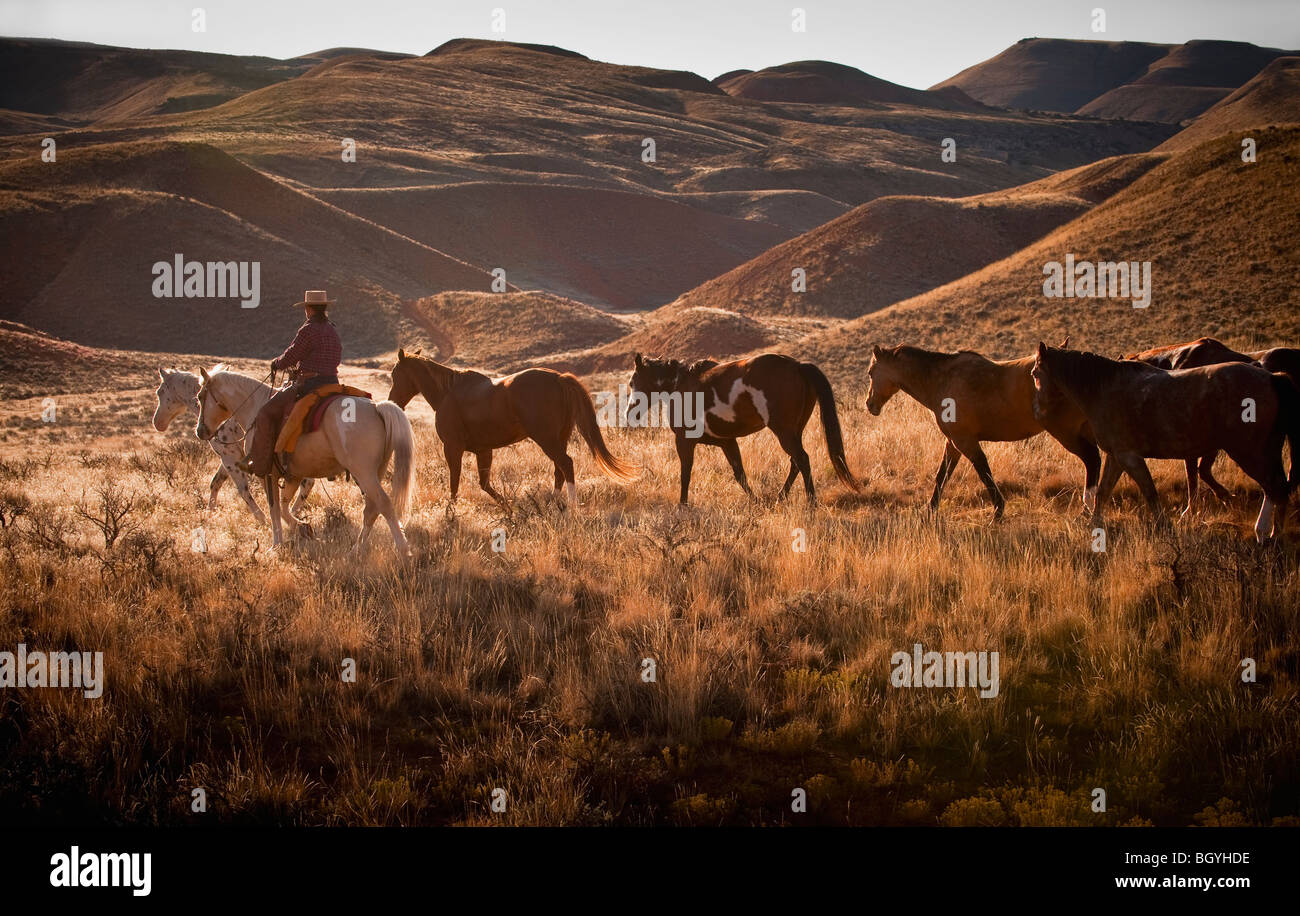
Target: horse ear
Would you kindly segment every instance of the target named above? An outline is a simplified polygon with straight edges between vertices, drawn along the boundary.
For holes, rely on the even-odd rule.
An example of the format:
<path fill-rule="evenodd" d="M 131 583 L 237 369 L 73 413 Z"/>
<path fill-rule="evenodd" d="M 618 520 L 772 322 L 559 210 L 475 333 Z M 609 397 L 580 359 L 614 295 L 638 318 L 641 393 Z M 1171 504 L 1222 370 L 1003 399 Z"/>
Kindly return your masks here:
<path fill-rule="evenodd" d="M 643 358 L 641 352 L 635 352 L 634 355 L 634 367 L 638 369 L 642 367 L 643 363 Z"/>
<path fill-rule="evenodd" d="M 162 367 L 158 367 L 158 372 L 160 381 L 165 381 L 167 377 L 167 372 Z"/>
<path fill-rule="evenodd" d="M 1044 342 L 1040 341 L 1038 345 L 1037 352 L 1037 358 L 1041 360 L 1046 356 L 1047 346 Z"/>
<path fill-rule="evenodd" d="M 874 345 L 872 350 L 873 356 L 879 358 L 883 352 L 882 348 L 878 345 Z"/>
<path fill-rule="evenodd" d="M 205 384 L 211 381 L 207 371 L 205 368 L 200 367 L 199 373 Z"/>
<path fill-rule="evenodd" d="M 403 348 L 399 347 L 398 351 L 397 356 L 399 362 L 404 361 L 407 357 L 407 356 Z"/>
<path fill-rule="evenodd" d="M 412 355 L 416 355 L 417 356 L 422 354 L 422 347 L 418 347 L 414 350 Z"/>
<path fill-rule="evenodd" d="M 1067 334 L 1060 345 L 1059 345 L 1058 349 L 1068 349 L 1070 339 L 1070 335 Z"/>

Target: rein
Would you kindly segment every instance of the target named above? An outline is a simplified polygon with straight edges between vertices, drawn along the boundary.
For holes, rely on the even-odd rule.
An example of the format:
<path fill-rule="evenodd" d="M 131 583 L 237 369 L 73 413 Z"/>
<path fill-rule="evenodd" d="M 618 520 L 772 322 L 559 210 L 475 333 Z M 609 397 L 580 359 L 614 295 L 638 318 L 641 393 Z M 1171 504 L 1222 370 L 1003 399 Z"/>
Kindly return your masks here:
<path fill-rule="evenodd" d="M 250 392 L 236 408 L 229 410 L 214 393 L 211 396 L 218 406 L 229 413 L 233 417 L 260 390 L 260 387 L 254 387 Z M 273 379 L 275 370 L 271 370 L 263 379 L 258 381 L 258 386 L 268 381 Z M 200 401 L 200 412 L 202 409 L 202 402 L 208 393 L 206 384 L 198 400 Z M 234 441 L 241 441 L 248 435 L 246 430 L 244 435 Z"/>

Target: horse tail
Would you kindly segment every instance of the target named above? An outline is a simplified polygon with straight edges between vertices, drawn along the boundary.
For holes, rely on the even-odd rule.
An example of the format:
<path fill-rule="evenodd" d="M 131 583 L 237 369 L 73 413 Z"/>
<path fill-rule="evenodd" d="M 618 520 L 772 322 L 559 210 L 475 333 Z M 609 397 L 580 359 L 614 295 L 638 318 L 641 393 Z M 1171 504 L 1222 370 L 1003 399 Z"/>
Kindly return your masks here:
<path fill-rule="evenodd" d="M 376 403 L 375 407 L 384 423 L 386 433 L 384 458 L 379 469 L 381 474 L 389 455 L 393 455 L 392 498 L 394 510 L 399 521 L 404 517 L 408 505 L 414 474 L 414 437 L 410 422 L 402 408 L 392 401 L 384 400 Z"/>
<path fill-rule="evenodd" d="M 1288 483 L 1290 492 L 1300 488 L 1300 391 L 1289 375 L 1281 372 L 1276 372 L 1271 375 L 1279 403 L 1277 423 L 1290 446 L 1291 464 Z"/>
<path fill-rule="evenodd" d="M 572 374 L 564 373 L 559 377 L 571 418 L 575 421 L 577 429 L 589 447 L 598 466 L 607 476 L 619 483 L 628 483 L 640 476 L 640 468 L 612 454 L 607 447 L 600 429 L 589 392 L 579 379 Z"/>
<path fill-rule="evenodd" d="M 828 379 L 818 367 L 811 363 L 799 363 L 799 370 L 816 393 L 829 456 L 838 477 L 847 486 L 855 492 L 861 492 L 861 485 L 848 467 L 844 449 L 843 439 L 832 387 Z"/>

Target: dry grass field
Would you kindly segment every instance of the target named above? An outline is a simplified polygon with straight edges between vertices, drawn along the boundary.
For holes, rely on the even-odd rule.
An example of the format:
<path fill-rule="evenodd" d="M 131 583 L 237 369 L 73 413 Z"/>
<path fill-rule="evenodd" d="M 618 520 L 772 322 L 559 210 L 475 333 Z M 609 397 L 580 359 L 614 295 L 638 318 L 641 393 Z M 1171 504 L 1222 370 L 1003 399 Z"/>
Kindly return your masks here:
<path fill-rule="evenodd" d="M 362 511 L 356 488 L 340 479 L 320 487 L 308 506 L 317 539 L 276 554 L 229 488 L 212 514 L 204 508 L 214 458 L 182 420 L 165 436 L 150 428 L 151 388 L 60 396 L 57 423 L 41 423 L 39 397 L 0 404 L 0 647 L 104 652 L 107 688 L 97 701 L 70 690 L 5 690 L 0 708 L 0 807 L 9 823 L 208 824 L 1154 825 L 1295 823 L 1300 812 L 1300 636 L 1296 539 L 1261 549 L 1249 537 L 1257 504 L 1244 477 L 1222 459 L 1220 476 L 1244 501 L 1233 509 L 1208 505 L 1195 520 L 1155 527 L 1142 518 L 1134 489 L 1122 487 L 1101 554 L 1079 513 L 1078 463 L 1047 438 L 989 448 L 1009 509 L 997 524 L 968 464 L 955 475 L 937 518 L 924 509 L 942 444 L 930 418 L 902 395 L 874 419 L 861 407 L 866 391 L 838 382 L 850 464 L 868 484 L 858 497 L 833 480 L 816 417 L 805 432 L 823 503 L 749 504 L 715 449 L 700 454 L 689 510 L 676 506 L 677 462 L 666 430 L 609 430 L 612 448 L 646 468 L 640 483 L 624 489 L 599 477 L 575 440 L 581 507 L 559 511 L 542 454 L 528 443 L 498 452 L 495 475 L 515 508 L 507 518 L 468 479 L 454 513 L 446 508 L 447 475 L 427 404 L 413 401 L 419 481 L 406 527 L 418 558 L 402 565 L 381 525 L 361 559 L 348 552 Z M 926 649 L 1000 652 L 1001 692 L 987 700 L 972 689 L 901 689 L 890 686 L 890 655 L 921 642 Z M 741 443 L 756 490 L 775 493 L 786 463 L 768 432 Z M 1176 464 L 1154 461 L 1166 507 L 1175 508 L 1182 486 Z M 114 541 L 93 521 L 114 506 L 127 507 Z M 382 373 L 355 371 L 349 380 L 384 394 Z M 191 812 L 193 788 L 207 790 L 207 813 Z M 807 790 L 807 813 L 791 812 L 793 789 Z M 1242 683 L 1240 663 L 1256 660 L 1258 681 Z M 1093 813 L 1091 791 L 1106 789 L 1107 811 Z M 613 374 L 588 381 L 598 390 L 627 379 Z M 505 789 L 506 811 L 491 810 L 493 789 Z M 206 531 L 207 552 L 190 549 L 197 527 Z M 356 660 L 356 683 L 341 678 L 345 658 Z M 642 680 L 644 658 L 654 659 L 657 680 Z M 505 531 L 505 552 L 491 550 L 494 529 Z M 793 550 L 795 528 L 806 532 L 806 552 Z"/>

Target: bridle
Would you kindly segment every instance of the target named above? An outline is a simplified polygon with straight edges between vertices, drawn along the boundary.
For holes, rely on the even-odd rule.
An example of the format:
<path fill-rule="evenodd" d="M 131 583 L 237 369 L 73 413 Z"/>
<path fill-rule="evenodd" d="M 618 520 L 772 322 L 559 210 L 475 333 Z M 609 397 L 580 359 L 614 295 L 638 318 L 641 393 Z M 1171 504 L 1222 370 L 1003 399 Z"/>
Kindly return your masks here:
<path fill-rule="evenodd" d="M 201 387 L 197 397 L 201 419 L 206 398 L 210 395 L 218 408 L 228 413 L 230 417 L 234 416 L 260 390 L 260 385 L 274 378 L 274 370 L 270 371 L 249 393 L 233 410 L 228 408 L 211 389 L 206 381 Z M 247 435 L 247 430 L 244 435 L 233 441 L 242 441 Z M 216 433 L 215 427 L 213 433 L 214 437 Z"/>

